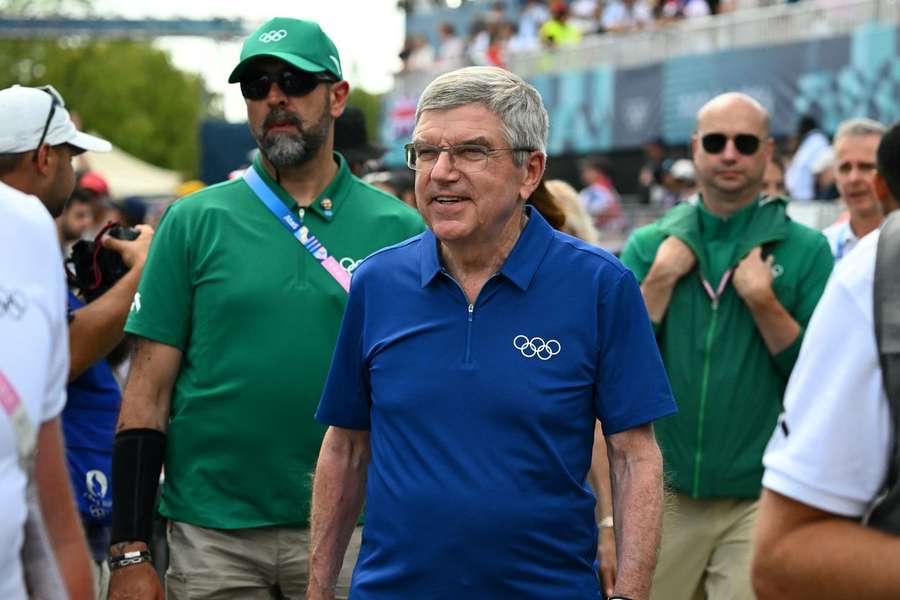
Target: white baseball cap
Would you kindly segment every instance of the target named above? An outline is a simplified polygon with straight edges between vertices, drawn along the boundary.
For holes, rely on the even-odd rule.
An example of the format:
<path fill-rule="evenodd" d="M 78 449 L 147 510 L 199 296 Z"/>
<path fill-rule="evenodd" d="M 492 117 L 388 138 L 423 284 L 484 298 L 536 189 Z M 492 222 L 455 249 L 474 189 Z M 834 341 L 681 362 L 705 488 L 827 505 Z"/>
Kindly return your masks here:
<path fill-rule="evenodd" d="M 45 142 L 51 145 L 68 144 L 84 151 L 108 152 L 112 147 L 108 141 L 78 131 L 72 121 L 61 96 L 51 85 L 38 88 L 15 85 L 0 91 L 0 154 L 12 154 L 36 150 L 41 142 L 42 134 Z"/>
<path fill-rule="evenodd" d="M 685 181 L 695 181 L 695 169 L 692 161 L 688 159 L 679 159 L 674 162 L 670 170 L 670 172 L 674 179 Z"/>

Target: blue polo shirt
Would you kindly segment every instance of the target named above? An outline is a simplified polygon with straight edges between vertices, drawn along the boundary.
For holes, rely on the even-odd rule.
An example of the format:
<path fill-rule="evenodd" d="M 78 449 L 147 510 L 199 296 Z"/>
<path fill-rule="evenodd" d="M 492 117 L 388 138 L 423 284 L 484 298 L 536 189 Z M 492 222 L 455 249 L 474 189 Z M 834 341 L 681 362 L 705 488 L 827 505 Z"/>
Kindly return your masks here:
<path fill-rule="evenodd" d="M 595 499 L 585 481 L 590 464 L 595 420 L 599 418 L 610 435 L 674 413 L 676 409 L 639 288 L 632 274 L 612 255 L 553 229 L 532 209 L 528 223 L 499 273 L 488 280 L 473 306 L 440 263 L 436 238 L 431 231 L 369 256 L 355 272 L 329 377 L 315 418 L 325 424 L 371 432 L 371 460 L 368 471 L 364 536 L 350 594 L 355 599 L 592 599 L 601 597 L 593 565 L 596 553 Z"/>

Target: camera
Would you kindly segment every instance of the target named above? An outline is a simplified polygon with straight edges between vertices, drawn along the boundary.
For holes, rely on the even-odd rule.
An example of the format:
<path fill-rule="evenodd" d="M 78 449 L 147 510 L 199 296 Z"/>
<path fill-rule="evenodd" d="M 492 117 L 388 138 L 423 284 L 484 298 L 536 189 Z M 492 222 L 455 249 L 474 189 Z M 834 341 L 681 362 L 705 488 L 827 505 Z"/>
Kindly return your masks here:
<path fill-rule="evenodd" d="M 71 255 L 66 261 L 66 269 L 69 283 L 80 291 L 85 302 L 89 303 L 107 291 L 129 270 L 118 253 L 105 248 L 100 241 L 104 233 L 119 240 L 135 240 L 140 233 L 133 229 L 123 227 L 114 222 L 110 222 L 101 230 L 93 240 L 80 240 L 73 245 Z"/>

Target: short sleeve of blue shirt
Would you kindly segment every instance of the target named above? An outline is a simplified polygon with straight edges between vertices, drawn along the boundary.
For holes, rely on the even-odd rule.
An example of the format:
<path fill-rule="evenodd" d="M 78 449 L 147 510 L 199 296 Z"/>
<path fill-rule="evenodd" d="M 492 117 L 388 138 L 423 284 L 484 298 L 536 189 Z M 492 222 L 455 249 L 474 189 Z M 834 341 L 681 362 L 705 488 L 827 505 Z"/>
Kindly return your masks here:
<path fill-rule="evenodd" d="M 315 417 L 317 421 L 346 429 L 365 430 L 370 429 L 370 394 L 368 380 L 368 371 L 364 355 L 363 340 L 365 318 L 364 303 L 364 293 L 361 278 L 357 277 L 353 279 L 331 366 L 322 397 Z"/>
<path fill-rule="evenodd" d="M 598 340 L 600 348 L 595 387 L 595 410 L 603 426 L 604 434 L 608 435 L 645 424 L 676 412 L 671 390 L 638 284 L 631 271 L 624 271 L 601 299 L 598 318 Z"/>

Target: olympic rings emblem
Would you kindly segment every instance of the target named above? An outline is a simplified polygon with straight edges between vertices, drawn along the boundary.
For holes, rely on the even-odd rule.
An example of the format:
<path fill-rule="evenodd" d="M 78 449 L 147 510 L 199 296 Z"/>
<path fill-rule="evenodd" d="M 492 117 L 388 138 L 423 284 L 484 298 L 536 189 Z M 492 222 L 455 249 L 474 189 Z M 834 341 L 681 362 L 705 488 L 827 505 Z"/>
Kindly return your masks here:
<path fill-rule="evenodd" d="M 339 263 L 341 267 L 345 269 L 348 273 L 352 273 L 357 267 L 361 261 L 355 260 L 351 257 L 345 257 L 340 259 Z"/>
<path fill-rule="evenodd" d="M 285 38 L 288 34 L 287 30 L 282 29 L 278 30 L 271 30 L 262 34 L 258 38 L 260 42 L 265 43 L 277 42 Z"/>
<path fill-rule="evenodd" d="M 546 340 L 540 337 L 536 337 L 530 338 L 524 335 L 517 335 L 513 341 L 513 346 L 517 350 L 526 358 L 538 357 L 540 360 L 545 361 L 559 354 L 561 350 L 561 346 L 560 342 L 554 339 Z"/>

